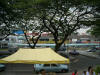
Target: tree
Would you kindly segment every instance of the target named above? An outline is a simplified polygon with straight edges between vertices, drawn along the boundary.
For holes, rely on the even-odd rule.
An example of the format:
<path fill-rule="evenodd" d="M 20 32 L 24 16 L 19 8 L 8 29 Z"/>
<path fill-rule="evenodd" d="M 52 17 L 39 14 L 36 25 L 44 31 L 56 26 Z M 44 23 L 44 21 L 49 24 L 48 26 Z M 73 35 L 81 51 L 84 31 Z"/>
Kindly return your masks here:
<path fill-rule="evenodd" d="M 44 28 L 51 32 L 54 38 L 55 44 L 56 44 L 55 49 L 56 52 L 59 48 L 71 34 L 72 33 L 78 29 L 79 29 L 85 26 L 90 25 L 88 26 L 93 25 L 92 22 L 94 21 L 94 17 L 93 13 L 95 12 L 95 6 L 94 8 L 95 3 L 99 0 L 91 0 L 91 2 L 88 0 L 57 0 L 29 0 L 31 1 L 25 0 L 10 0 L 10 2 L 7 2 L 8 5 L 9 3 L 11 8 L 10 8 L 13 13 L 13 16 L 17 16 L 12 18 L 14 18 L 12 22 L 18 25 L 14 27 L 17 27 L 25 32 L 25 35 L 29 45 L 32 47 L 28 40 L 26 35 L 26 31 L 28 31 L 32 29 L 33 31 L 36 30 L 40 30 L 40 34 L 41 34 Z M 37 19 L 38 23 L 37 25 L 34 23 L 29 23 L 32 21 L 36 21 Z M 37 44 L 35 43 L 34 39 L 34 35 L 33 38 L 33 43 Z M 61 42 L 57 41 L 60 39 L 61 39 Z M 38 37 L 37 39 L 39 39 Z M 40 38 L 40 35 L 39 36 Z"/>
<path fill-rule="evenodd" d="M 34 17 L 35 11 L 36 11 L 34 5 L 35 2 L 33 0 L 27 1 L 29 0 L 1 0 L 0 3 L 0 35 L 3 35 L 4 37 L 3 39 L 12 34 L 13 30 L 23 30 L 24 32 L 24 34 L 28 43 L 31 48 L 34 48 L 37 42 L 41 35 L 42 31 L 44 27 L 41 26 L 43 25 L 39 25 L 39 24 L 34 21 L 36 21 L 36 17 Z M 34 45 L 31 45 L 31 44 L 28 38 L 27 37 L 26 33 L 27 31 L 31 31 L 33 32 L 37 31 L 38 29 L 38 34 L 39 34 L 37 38 L 34 39 L 34 36 L 31 37 Z M 41 1 L 36 1 L 36 3 L 39 2 Z"/>
<path fill-rule="evenodd" d="M 11 31 L 14 27 L 15 29 L 14 25 L 15 21 L 14 23 L 14 15 L 12 14 L 14 14 L 11 7 L 10 2 L 9 0 L 0 0 L 0 35 L 1 35 L 5 36 L 1 39 L 4 39 L 5 38 L 11 34 L 13 33 Z"/>
<path fill-rule="evenodd" d="M 95 37 L 99 37 L 100 35 L 100 19 L 96 19 L 95 23 L 88 32 L 92 35 L 97 36 Z"/>
<path fill-rule="evenodd" d="M 94 24 L 89 31 L 91 34 L 97 37 L 99 37 L 100 35 L 100 1 L 98 2 L 97 3 L 95 6 L 96 9 L 94 15 L 95 20 L 93 24 Z"/>
<path fill-rule="evenodd" d="M 41 13 L 41 15 L 39 15 L 39 17 L 41 20 L 41 21 L 43 24 L 52 34 L 53 35 L 56 46 L 55 47 L 55 51 L 59 50 L 60 47 L 66 40 L 71 34 L 72 33 L 78 29 L 82 28 L 82 27 L 86 26 L 86 24 L 90 26 L 91 24 L 92 26 L 91 21 L 93 21 L 93 16 L 94 18 L 93 14 L 95 9 L 93 9 L 95 8 L 91 6 L 93 5 L 91 0 L 91 4 L 90 2 L 87 1 L 89 0 L 73 0 L 75 1 L 67 0 L 50 0 L 48 7 L 43 7 L 40 5 L 37 6 L 40 11 L 39 13 Z M 60 39 L 61 39 L 61 42 L 57 41 Z M 63 35 L 60 35 L 61 34 Z"/>
<path fill-rule="evenodd" d="M 24 34 L 28 44 L 29 44 L 29 47 L 34 48 L 35 48 L 35 46 L 41 36 L 42 30 L 43 32 L 44 26 L 40 24 L 39 25 L 39 21 L 38 23 L 39 19 L 36 17 L 34 16 L 36 12 L 36 9 L 34 0 L 29 0 L 31 1 L 25 0 L 15 0 L 14 2 L 13 0 L 13 5 L 12 5 L 16 14 L 16 18 L 15 16 L 16 21 L 15 19 L 17 26 L 17 28 L 24 31 Z M 38 32 L 38 35 L 36 36 L 32 35 L 31 37 L 32 39 L 32 43 L 28 38 L 28 37 L 26 33 L 28 32 L 26 31 Z M 37 20 L 38 19 L 38 22 Z"/>

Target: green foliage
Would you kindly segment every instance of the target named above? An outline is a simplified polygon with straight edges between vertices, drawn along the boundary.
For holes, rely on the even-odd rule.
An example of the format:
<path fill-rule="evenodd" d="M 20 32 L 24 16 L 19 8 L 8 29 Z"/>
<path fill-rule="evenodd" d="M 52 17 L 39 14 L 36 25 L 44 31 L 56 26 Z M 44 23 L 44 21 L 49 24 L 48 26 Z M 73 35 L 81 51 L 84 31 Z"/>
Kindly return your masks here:
<path fill-rule="evenodd" d="M 0 28 L 6 28 L 7 31 L 7 28 L 9 32 L 11 31 L 12 27 L 12 25 L 16 26 L 12 28 L 15 28 L 16 30 L 16 27 L 20 29 L 27 31 L 31 29 L 32 30 L 37 30 L 35 29 L 41 30 L 39 29 L 43 26 L 48 29 L 48 31 L 52 32 L 56 41 L 59 37 L 60 36 L 63 40 L 61 44 L 60 45 L 66 40 L 69 35 L 78 29 L 84 26 L 91 26 L 91 24 L 95 24 L 95 22 L 98 26 L 99 21 L 94 22 L 94 20 L 90 20 L 92 19 L 88 17 L 84 17 L 84 15 L 89 13 L 92 12 L 91 14 L 93 14 L 92 9 L 90 11 L 88 10 L 90 7 L 93 8 L 99 6 L 99 0 L 67 0 L 0 0 L 0 11 L 3 11 L 3 15 L 1 12 L 0 15 L 0 25 L 5 24 L 5 27 L 3 27 L 1 26 Z M 34 21 L 38 21 L 38 25 L 39 24 L 37 27 L 37 23 Z M 30 21 L 32 21 L 35 23 L 31 23 L 30 25 Z M 94 26 L 95 29 L 98 28 L 97 26 Z M 3 29 L 2 32 L 6 30 L 4 29 Z M 75 13 L 77 12 L 78 14 Z M 95 9 L 94 11 L 96 11 Z"/>
<path fill-rule="evenodd" d="M 51 0 L 34 0 L 35 3 L 40 4 L 45 4 L 49 2 Z"/>
<path fill-rule="evenodd" d="M 100 36 L 100 19 L 98 18 L 97 17 L 96 21 L 94 21 L 92 26 L 90 30 L 89 31 L 92 35 L 96 36 Z"/>
<path fill-rule="evenodd" d="M 96 75 L 98 75 L 99 72 L 100 74 L 100 65 L 98 65 L 98 67 L 97 65 L 95 69 Z"/>
<path fill-rule="evenodd" d="M 40 8 L 47 8 L 51 0 L 32 0 L 34 1 L 34 5 L 35 5 Z"/>

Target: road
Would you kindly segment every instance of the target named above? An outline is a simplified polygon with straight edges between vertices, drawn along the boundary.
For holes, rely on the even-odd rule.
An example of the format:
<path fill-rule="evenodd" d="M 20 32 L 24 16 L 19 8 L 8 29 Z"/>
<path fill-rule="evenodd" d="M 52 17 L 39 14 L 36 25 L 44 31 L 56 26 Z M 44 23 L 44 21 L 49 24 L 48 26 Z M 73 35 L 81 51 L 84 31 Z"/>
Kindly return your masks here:
<path fill-rule="evenodd" d="M 75 57 L 73 58 L 75 59 L 71 59 L 70 68 L 70 72 L 74 71 L 76 68 L 78 71 L 85 70 L 89 67 L 87 66 L 91 66 L 95 67 L 96 65 L 100 65 L 100 59 L 95 58 L 91 57 L 89 57 L 80 55 Z"/>
<path fill-rule="evenodd" d="M 70 75 L 70 73 L 77 69 L 79 71 L 87 70 L 88 66 L 93 65 L 91 66 L 100 65 L 100 60 L 95 58 L 83 56 L 81 55 L 78 56 L 70 56 L 70 60 L 71 62 L 69 66 L 70 66 L 70 70 L 68 74 L 67 72 L 67 75 L 69 74 Z M 31 64 L 6 64 L 6 70 L 2 72 L 0 72 L 0 75 L 36 75 L 33 70 L 33 65 Z M 57 75 L 66 75 L 66 73 L 57 73 Z"/>

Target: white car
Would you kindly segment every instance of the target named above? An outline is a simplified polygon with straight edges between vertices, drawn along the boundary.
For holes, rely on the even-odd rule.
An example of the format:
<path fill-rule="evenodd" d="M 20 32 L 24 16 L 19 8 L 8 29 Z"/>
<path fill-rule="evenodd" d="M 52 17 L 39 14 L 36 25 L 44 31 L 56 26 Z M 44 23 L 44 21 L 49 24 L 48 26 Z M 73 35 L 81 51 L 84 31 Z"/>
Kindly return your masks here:
<path fill-rule="evenodd" d="M 4 64 L 0 64 L 0 72 L 5 70 L 5 68 L 6 68 Z"/>
<path fill-rule="evenodd" d="M 45 70 L 47 72 L 68 72 L 69 70 L 68 65 L 64 64 L 34 64 L 35 73 L 36 71 L 37 73 L 43 71 L 41 70 Z"/>

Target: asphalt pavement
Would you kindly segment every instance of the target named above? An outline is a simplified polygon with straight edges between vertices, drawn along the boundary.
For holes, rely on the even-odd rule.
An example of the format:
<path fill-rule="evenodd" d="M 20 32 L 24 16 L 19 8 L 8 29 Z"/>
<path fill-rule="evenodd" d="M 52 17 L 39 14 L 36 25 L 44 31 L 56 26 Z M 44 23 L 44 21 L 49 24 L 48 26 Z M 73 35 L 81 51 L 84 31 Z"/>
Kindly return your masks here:
<path fill-rule="evenodd" d="M 82 55 L 90 57 L 96 58 L 100 59 L 100 55 L 96 54 L 97 53 L 90 52 L 79 50 L 77 51 Z"/>

